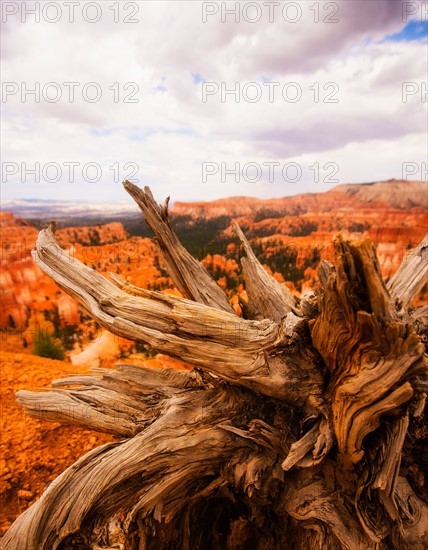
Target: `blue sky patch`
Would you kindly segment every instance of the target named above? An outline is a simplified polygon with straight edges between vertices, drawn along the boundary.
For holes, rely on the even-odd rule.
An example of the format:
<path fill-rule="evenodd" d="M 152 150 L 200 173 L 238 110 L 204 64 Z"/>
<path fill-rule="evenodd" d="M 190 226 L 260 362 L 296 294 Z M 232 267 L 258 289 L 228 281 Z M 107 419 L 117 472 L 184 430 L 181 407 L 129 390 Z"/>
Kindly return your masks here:
<path fill-rule="evenodd" d="M 407 41 L 420 40 L 428 37 L 428 21 L 422 21 L 412 20 L 407 23 L 399 32 L 386 36 L 385 41 Z"/>
<path fill-rule="evenodd" d="M 195 84 L 199 84 L 199 83 L 204 81 L 205 79 L 198 73 L 194 73 L 192 72 L 191 74 L 193 79 L 193 83 Z"/>

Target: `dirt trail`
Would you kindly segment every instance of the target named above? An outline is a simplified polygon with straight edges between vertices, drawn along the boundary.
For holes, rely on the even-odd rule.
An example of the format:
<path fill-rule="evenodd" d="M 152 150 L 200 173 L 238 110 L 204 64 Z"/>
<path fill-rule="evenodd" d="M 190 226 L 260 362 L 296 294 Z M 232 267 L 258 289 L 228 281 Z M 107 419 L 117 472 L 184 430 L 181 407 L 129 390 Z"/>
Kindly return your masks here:
<path fill-rule="evenodd" d="M 104 358 L 110 360 L 118 356 L 119 348 L 118 341 L 118 337 L 107 331 L 102 331 L 94 342 L 92 342 L 82 351 L 77 353 L 73 353 L 70 357 L 71 362 L 75 365 L 89 365 L 92 367 L 97 367 L 100 363 L 100 359 Z"/>

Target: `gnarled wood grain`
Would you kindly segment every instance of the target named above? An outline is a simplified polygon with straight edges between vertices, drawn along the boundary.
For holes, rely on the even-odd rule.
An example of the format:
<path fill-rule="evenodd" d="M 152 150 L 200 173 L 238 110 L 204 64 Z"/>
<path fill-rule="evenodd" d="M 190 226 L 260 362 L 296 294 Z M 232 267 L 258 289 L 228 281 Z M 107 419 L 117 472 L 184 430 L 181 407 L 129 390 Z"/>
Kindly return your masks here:
<path fill-rule="evenodd" d="M 391 414 L 412 398 L 414 392 L 410 381 L 420 374 L 426 376 L 428 368 L 422 343 L 412 326 L 400 321 L 381 278 L 373 247 L 367 240 L 357 244 L 347 244 L 340 239 L 334 243 L 338 260 L 336 268 L 325 264 L 320 267 L 320 278 L 324 291 L 320 298 L 319 307 L 320 314 L 312 324 L 311 332 L 313 342 L 323 359 L 330 373 L 328 392 L 331 396 L 331 404 L 335 433 L 340 451 L 352 462 L 357 463 L 364 454 L 362 447 L 364 438 L 378 427 L 380 415 Z"/>
<path fill-rule="evenodd" d="M 168 207 L 169 197 L 162 208 L 155 201 L 151 192 L 147 186 L 143 190 L 128 181 L 124 181 L 124 188 L 134 199 L 143 213 L 146 221 L 154 233 L 157 240 L 157 244 L 164 258 L 168 271 L 176 286 L 186 298 L 229 312 L 234 313 L 233 309 L 224 293 L 198 261 L 193 258 L 181 244 L 169 222 L 168 215 Z"/>
<path fill-rule="evenodd" d="M 65 377 L 43 391 L 18 391 L 17 399 L 27 413 L 37 418 L 65 422 L 115 434 L 123 440 L 90 451 L 49 486 L 41 498 L 17 520 L 1 542 L 5 550 L 52 550 L 118 548 L 133 550 L 204 549 L 366 550 L 422 550 L 428 547 L 427 514 L 428 490 L 414 482 L 425 478 L 418 445 L 426 428 L 425 404 L 428 387 L 424 321 L 425 309 L 408 309 L 424 281 L 423 258 L 426 240 L 413 252 L 387 286 L 383 283 L 373 246 L 367 241 L 351 243 L 336 238 L 334 264 L 322 263 L 319 269 L 320 288 L 298 301 L 268 274 L 256 259 L 243 233 L 236 227 L 247 256 L 243 261 L 250 311 L 255 320 L 237 318 L 223 293 L 194 259 L 182 248 L 167 219 L 167 205 L 159 208 L 150 193 L 126 182 L 124 187 L 136 199 L 156 237 L 176 285 L 188 299 L 140 289 L 112 275 L 112 282 L 74 259 L 57 245 L 52 227 L 40 233 L 35 252 L 36 263 L 110 331 L 152 346 L 195 365 L 199 370 L 185 372 L 120 365 L 113 369 L 96 369 L 88 375 Z M 411 483 L 404 479 L 410 456 L 413 461 L 407 473 Z"/>
<path fill-rule="evenodd" d="M 235 221 L 235 229 L 242 244 L 247 258 L 242 258 L 241 262 L 246 285 L 246 291 L 249 298 L 248 308 L 254 318 L 264 319 L 268 318 L 278 322 L 290 312 L 296 312 L 295 304 L 295 300 L 286 286 L 281 284 L 275 279 L 267 273 L 254 254 L 248 241 L 237 223 Z"/>
<path fill-rule="evenodd" d="M 36 245 L 35 258 L 38 265 L 56 281 L 58 285 L 80 302 L 102 326 L 114 333 L 138 341 L 148 343 L 158 350 L 199 367 L 227 381 L 242 385 L 270 396 L 293 401 L 303 405 L 320 398 L 322 379 L 313 361 L 306 352 L 306 361 L 302 363 L 296 356 L 288 363 L 284 358 L 278 359 L 279 350 L 297 347 L 299 327 L 303 321 L 290 313 L 280 324 L 267 319 L 256 321 L 242 319 L 233 314 L 185 299 L 159 292 L 143 291 L 131 294 L 123 290 L 95 271 L 73 258 L 57 244 L 52 227 L 41 231 Z M 302 387 L 305 380 L 308 387 Z M 295 384 L 300 379 L 303 384 Z"/>
<path fill-rule="evenodd" d="M 404 259 L 401 265 L 387 285 L 389 291 L 393 299 L 398 300 L 402 307 L 406 308 L 410 307 L 414 299 L 422 288 L 428 281 L 428 233 L 422 242 L 409 254 Z"/>

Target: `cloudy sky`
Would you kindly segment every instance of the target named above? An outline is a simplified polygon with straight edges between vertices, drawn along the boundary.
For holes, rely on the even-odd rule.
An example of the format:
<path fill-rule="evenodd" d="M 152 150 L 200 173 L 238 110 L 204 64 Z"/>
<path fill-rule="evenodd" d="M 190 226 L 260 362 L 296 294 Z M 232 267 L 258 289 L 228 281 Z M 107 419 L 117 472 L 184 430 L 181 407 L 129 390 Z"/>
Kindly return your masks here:
<path fill-rule="evenodd" d="M 428 37 L 426 2 L 389 0 L 271 2 L 119 1 L 104 0 L 97 2 L 2 2 L 2 199 L 55 199 L 93 201 L 126 201 L 120 182 L 127 176 L 142 185 L 150 185 L 159 201 L 169 194 L 173 200 L 208 200 L 226 196 L 245 195 L 268 198 L 329 189 L 338 183 L 367 182 L 393 178 L 426 179 Z"/>

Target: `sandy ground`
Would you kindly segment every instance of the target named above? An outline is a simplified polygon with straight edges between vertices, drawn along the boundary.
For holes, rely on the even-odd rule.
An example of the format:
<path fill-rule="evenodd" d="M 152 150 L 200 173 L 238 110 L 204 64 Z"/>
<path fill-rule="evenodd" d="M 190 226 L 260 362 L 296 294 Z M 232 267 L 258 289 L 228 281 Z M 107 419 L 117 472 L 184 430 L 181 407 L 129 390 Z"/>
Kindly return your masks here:
<path fill-rule="evenodd" d="M 0 356 L 1 385 L 0 468 L 0 535 L 4 534 L 14 520 L 40 496 L 47 485 L 69 466 L 88 451 L 101 444 L 112 440 L 111 436 L 50 422 L 34 420 L 25 415 L 15 401 L 15 393 L 20 389 L 29 389 L 49 387 L 52 380 L 70 373 L 82 373 L 88 371 L 88 367 L 37 357 L 31 355 L 2 352 Z"/>
<path fill-rule="evenodd" d="M 1 419 L 0 436 L 0 537 L 4 534 L 14 520 L 33 503 L 39 498 L 46 486 L 75 461 L 92 449 L 104 443 L 113 441 L 113 437 L 109 435 L 51 422 L 35 420 L 25 415 L 15 400 L 15 393 L 21 389 L 33 389 L 50 387 L 51 381 L 72 373 L 85 373 L 90 370 L 88 364 L 80 365 L 38 357 L 25 353 L 16 353 L 2 350 L 0 354 L 0 415 Z M 156 357 L 146 361 L 140 356 L 131 357 L 123 362 L 149 366 L 153 368 L 164 368 L 187 369 L 191 367 L 159 353 Z M 85 357 L 90 362 L 95 362 L 95 352 L 100 352 L 102 347 L 99 343 L 91 348 Z M 100 342 L 105 345 L 111 343 L 113 336 L 109 335 Z"/>

